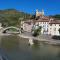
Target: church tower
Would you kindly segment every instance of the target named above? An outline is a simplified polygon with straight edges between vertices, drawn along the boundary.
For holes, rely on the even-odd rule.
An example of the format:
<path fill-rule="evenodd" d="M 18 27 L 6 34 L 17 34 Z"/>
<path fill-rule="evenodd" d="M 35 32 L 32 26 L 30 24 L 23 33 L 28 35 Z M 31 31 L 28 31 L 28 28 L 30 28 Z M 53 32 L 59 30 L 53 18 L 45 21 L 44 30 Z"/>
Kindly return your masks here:
<path fill-rule="evenodd" d="M 44 16 L 44 10 L 42 9 L 41 13 L 39 10 L 38 12 L 38 8 L 36 11 L 36 17 L 41 16 L 39 17 Z"/>
<path fill-rule="evenodd" d="M 43 17 L 44 15 L 44 10 L 42 8 L 42 12 L 41 13 Z"/>
<path fill-rule="evenodd" d="M 36 13 L 36 17 L 37 17 L 39 13 L 37 8 Z"/>

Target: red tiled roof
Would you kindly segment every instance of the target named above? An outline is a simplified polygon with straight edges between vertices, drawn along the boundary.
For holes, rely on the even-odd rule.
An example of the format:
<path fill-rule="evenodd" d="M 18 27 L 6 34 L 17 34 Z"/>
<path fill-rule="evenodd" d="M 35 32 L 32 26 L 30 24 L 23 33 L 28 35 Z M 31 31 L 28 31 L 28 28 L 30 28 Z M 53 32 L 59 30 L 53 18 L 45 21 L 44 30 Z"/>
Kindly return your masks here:
<path fill-rule="evenodd" d="M 49 22 L 49 20 L 44 19 L 41 19 L 37 20 L 37 22 Z"/>
<path fill-rule="evenodd" d="M 35 22 L 49 22 L 49 19 L 42 18 L 42 19 L 35 20 Z"/>
<path fill-rule="evenodd" d="M 60 20 L 52 20 L 48 23 L 51 24 L 60 24 Z"/>
<path fill-rule="evenodd" d="M 43 16 L 42 20 L 43 19 L 49 19 L 49 17 L 47 16 Z"/>
<path fill-rule="evenodd" d="M 60 20 L 55 20 L 53 17 L 53 20 L 50 20 L 48 16 L 42 16 L 44 17 L 37 19 L 39 20 L 29 20 L 25 21 L 25 23 L 29 23 L 27 24 L 38 22 L 49 22 L 49 24 L 60 24 Z"/>
<path fill-rule="evenodd" d="M 38 22 L 49 22 L 49 17 L 48 16 L 44 16 L 42 17 L 37 20 L 34 21 Z"/>

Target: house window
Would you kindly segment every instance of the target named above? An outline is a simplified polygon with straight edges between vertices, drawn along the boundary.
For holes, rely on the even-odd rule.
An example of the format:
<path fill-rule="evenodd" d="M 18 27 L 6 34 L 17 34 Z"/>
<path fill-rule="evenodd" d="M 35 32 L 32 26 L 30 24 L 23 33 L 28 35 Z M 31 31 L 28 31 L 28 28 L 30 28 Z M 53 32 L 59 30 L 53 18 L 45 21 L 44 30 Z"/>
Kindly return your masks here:
<path fill-rule="evenodd" d="M 38 23 L 41 24 L 41 23 L 42 22 Z"/>
<path fill-rule="evenodd" d="M 47 27 L 47 31 L 48 33 L 48 29 Z"/>
<path fill-rule="evenodd" d="M 41 24 L 43 24 L 42 21 Z"/>
<path fill-rule="evenodd" d="M 43 23 L 44 25 L 44 22 Z"/>
<path fill-rule="evenodd" d="M 48 25 L 47 26 L 48 28 Z"/>
<path fill-rule="evenodd" d="M 50 30 L 52 29 L 51 27 Z"/>
<path fill-rule="evenodd" d="M 54 28 L 54 31 L 56 31 L 56 28 Z"/>
<path fill-rule="evenodd" d="M 46 22 L 45 23 L 46 25 Z"/>
<path fill-rule="evenodd" d="M 55 25 L 56 27 L 56 24 Z"/>
<path fill-rule="evenodd" d="M 43 24 L 46 24 L 46 22 L 43 22 Z"/>
<path fill-rule="evenodd" d="M 52 26 L 52 24 L 49 25 Z"/>
<path fill-rule="evenodd" d="M 46 24 L 48 24 L 47 21 Z"/>
<path fill-rule="evenodd" d="M 44 28 L 44 25 L 43 26 Z"/>

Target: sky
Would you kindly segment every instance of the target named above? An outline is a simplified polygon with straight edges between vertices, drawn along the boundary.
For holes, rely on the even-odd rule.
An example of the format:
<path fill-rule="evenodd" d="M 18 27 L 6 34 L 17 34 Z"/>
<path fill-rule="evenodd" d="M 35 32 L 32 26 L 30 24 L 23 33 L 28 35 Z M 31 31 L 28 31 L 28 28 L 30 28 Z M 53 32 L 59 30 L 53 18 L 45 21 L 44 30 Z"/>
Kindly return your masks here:
<path fill-rule="evenodd" d="M 35 13 L 36 9 L 38 9 L 40 11 L 43 9 L 45 13 L 45 15 L 53 15 L 60 14 L 60 0 L 0 0 L 0 10 L 9 9 L 14 9 L 28 13 L 33 14 Z"/>

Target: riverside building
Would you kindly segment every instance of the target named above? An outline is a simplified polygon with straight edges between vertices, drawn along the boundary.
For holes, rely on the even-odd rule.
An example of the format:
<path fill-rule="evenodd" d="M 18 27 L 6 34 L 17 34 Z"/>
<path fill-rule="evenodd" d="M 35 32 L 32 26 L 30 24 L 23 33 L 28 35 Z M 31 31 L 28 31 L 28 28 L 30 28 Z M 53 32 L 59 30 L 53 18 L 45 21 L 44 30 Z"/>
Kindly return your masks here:
<path fill-rule="evenodd" d="M 38 19 L 30 20 L 24 22 L 23 26 L 22 26 L 25 31 L 30 32 L 31 32 L 32 28 L 34 27 L 41 26 L 42 27 L 41 31 L 41 35 L 42 34 L 55 35 L 60 35 L 59 31 L 60 27 L 60 20 L 58 20 L 54 18 L 50 18 L 49 16 L 45 16 L 44 14 L 44 10 L 43 9 L 40 13 L 37 9 L 36 11 L 36 18 L 39 17 Z"/>

